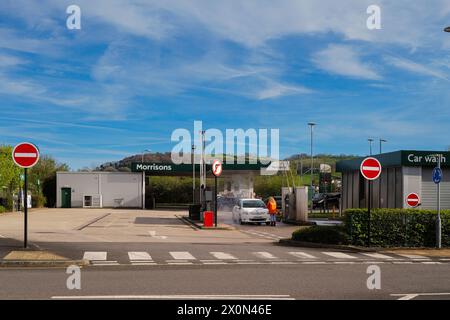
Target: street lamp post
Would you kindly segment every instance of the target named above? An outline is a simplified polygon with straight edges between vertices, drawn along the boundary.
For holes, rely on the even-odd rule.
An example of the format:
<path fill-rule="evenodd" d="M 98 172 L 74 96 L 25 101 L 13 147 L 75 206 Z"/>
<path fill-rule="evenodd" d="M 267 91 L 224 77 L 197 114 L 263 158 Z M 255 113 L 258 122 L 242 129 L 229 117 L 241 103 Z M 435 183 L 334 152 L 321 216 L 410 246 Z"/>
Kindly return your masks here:
<path fill-rule="evenodd" d="M 372 153 L 372 144 L 374 140 L 375 139 L 370 138 L 368 139 L 369 145 L 369 154 L 371 157 Z"/>
<path fill-rule="evenodd" d="M 312 193 L 311 196 L 311 209 L 310 207 L 311 215 L 313 212 L 313 201 L 314 191 L 313 180 L 314 166 L 313 147 L 313 136 L 314 126 L 317 124 L 309 121 L 308 126 L 310 126 L 310 139 L 311 159 L 311 168 L 310 172 L 311 176 L 310 187 Z"/>
<path fill-rule="evenodd" d="M 195 204 L 195 148 L 196 150 L 195 144 L 192 144 L 191 148 L 192 150 L 192 154 L 193 172 L 193 192 L 192 197 L 193 195 L 193 200 L 192 204 Z"/>
<path fill-rule="evenodd" d="M 145 210 L 145 171 L 142 171 L 142 209 Z M 151 152 L 151 150 L 147 149 L 142 151 L 141 159 L 141 163 L 144 163 L 144 157 L 145 153 Z"/>
<path fill-rule="evenodd" d="M 383 142 L 387 142 L 387 140 L 383 139 L 380 138 L 379 143 L 379 153 L 382 154 L 382 144 Z"/>

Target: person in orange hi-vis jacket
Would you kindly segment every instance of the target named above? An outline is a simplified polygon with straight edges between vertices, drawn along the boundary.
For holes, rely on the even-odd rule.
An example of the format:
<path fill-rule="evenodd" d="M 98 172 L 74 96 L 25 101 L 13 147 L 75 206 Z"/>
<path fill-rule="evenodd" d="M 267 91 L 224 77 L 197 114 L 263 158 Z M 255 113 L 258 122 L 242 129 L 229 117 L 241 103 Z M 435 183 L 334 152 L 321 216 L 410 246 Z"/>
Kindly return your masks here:
<path fill-rule="evenodd" d="M 273 197 L 269 197 L 268 201 L 267 202 L 267 208 L 269 212 L 270 218 L 270 225 L 272 226 L 276 226 L 276 222 L 277 206 L 276 201 Z"/>

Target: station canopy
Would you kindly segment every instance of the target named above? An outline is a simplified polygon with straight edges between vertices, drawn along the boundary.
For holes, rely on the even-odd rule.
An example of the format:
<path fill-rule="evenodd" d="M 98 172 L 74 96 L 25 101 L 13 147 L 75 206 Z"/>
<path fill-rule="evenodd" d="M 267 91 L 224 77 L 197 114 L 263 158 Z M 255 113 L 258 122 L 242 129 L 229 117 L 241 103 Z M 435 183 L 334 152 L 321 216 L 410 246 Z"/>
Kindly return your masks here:
<path fill-rule="evenodd" d="M 192 176 L 193 164 L 156 163 L 154 162 L 133 162 L 131 165 L 131 172 L 144 172 L 150 176 Z M 223 175 L 242 174 L 261 174 L 261 172 L 267 172 L 271 170 L 276 166 L 279 171 L 286 171 L 289 167 L 289 162 L 285 161 L 278 162 L 273 162 L 269 164 L 257 163 L 243 163 L 245 164 L 234 163 L 230 164 L 223 161 Z M 206 164 L 206 170 L 207 174 L 212 176 L 211 168 L 211 164 Z M 200 172 L 200 164 L 195 165 L 196 172 Z"/>

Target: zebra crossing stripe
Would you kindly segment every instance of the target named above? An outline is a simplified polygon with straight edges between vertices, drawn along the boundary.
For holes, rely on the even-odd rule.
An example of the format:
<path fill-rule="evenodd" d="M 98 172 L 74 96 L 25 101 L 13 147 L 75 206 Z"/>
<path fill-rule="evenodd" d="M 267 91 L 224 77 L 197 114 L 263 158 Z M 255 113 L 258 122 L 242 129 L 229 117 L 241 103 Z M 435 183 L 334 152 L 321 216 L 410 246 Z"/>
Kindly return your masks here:
<path fill-rule="evenodd" d="M 425 256 L 416 255 L 410 254 L 398 254 L 398 255 L 409 259 L 416 260 L 430 260 L 430 258 Z"/>
<path fill-rule="evenodd" d="M 196 258 L 188 252 L 186 251 L 182 252 L 170 252 L 170 255 L 176 260 L 196 260 Z"/>
<path fill-rule="evenodd" d="M 95 261 L 106 261 L 107 257 L 107 252 L 97 252 L 87 251 L 89 252 L 84 252 L 83 258 L 84 260 Z"/>
<path fill-rule="evenodd" d="M 253 254 L 261 258 L 266 259 L 278 259 L 277 257 L 268 252 L 254 252 Z"/>
<path fill-rule="evenodd" d="M 298 258 L 305 259 L 316 259 L 318 258 L 314 256 L 304 252 L 289 252 L 289 254 L 294 256 Z"/>
<path fill-rule="evenodd" d="M 375 253 L 361 253 L 364 255 L 372 258 L 386 260 L 399 260 L 391 256 L 383 255 L 385 254 Z"/>
<path fill-rule="evenodd" d="M 238 259 L 234 256 L 230 254 L 223 252 L 210 252 L 210 254 L 214 256 L 216 259 L 223 260 L 236 260 Z"/>
<path fill-rule="evenodd" d="M 152 257 L 146 252 L 128 252 L 128 254 L 130 261 L 138 261 L 142 262 L 147 261 L 153 261 Z"/>
<path fill-rule="evenodd" d="M 356 257 L 340 252 L 321 252 L 324 254 L 335 258 L 342 259 L 356 259 Z"/>

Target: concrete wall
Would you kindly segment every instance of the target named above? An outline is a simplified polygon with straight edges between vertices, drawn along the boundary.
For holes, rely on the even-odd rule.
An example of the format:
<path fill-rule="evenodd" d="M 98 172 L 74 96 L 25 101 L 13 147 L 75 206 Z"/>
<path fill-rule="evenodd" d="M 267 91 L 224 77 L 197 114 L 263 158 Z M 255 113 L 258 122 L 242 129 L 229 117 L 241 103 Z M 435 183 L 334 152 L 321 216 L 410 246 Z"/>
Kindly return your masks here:
<path fill-rule="evenodd" d="M 83 195 L 102 195 L 102 199 L 103 207 L 117 207 L 117 199 L 123 199 L 122 203 L 122 207 L 137 208 L 142 208 L 142 173 L 105 172 L 57 172 L 57 207 L 61 207 L 61 188 L 71 188 L 71 207 L 83 207 Z"/>

